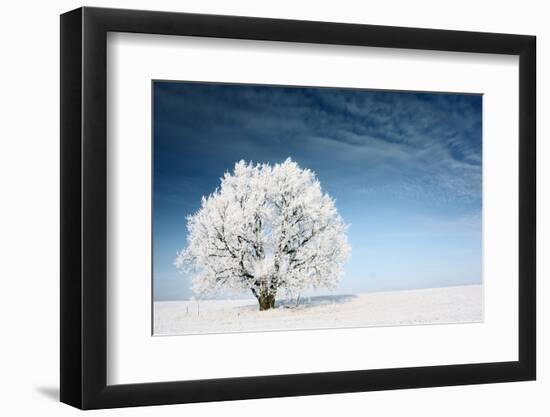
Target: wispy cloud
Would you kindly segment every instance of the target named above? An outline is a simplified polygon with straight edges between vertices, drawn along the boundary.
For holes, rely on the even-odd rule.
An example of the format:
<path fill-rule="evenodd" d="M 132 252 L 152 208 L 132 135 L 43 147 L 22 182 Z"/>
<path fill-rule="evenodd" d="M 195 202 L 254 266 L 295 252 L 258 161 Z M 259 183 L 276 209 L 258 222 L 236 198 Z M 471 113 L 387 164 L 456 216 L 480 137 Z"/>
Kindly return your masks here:
<path fill-rule="evenodd" d="M 331 172 L 338 170 L 364 171 L 372 185 L 394 184 L 396 188 L 414 189 L 416 194 L 425 194 L 425 198 L 437 198 L 439 192 L 445 200 L 479 199 L 481 191 L 481 97 L 464 95 L 419 93 L 393 93 L 359 90 L 300 88 L 274 88 L 255 86 L 246 87 L 230 85 L 178 84 L 176 89 L 172 83 L 158 104 L 157 111 L 163 115 L 159 128 L 171 133 L 172 140 L 177 144 L 192 137 L 197 151 L 217 138 L 215 145 L 220 151 L 240 159 L 243 149 L 267 159 L 275 157 L 285 158 L 292 151 L 295 158 L 317 167 L 320 159 Z"/>

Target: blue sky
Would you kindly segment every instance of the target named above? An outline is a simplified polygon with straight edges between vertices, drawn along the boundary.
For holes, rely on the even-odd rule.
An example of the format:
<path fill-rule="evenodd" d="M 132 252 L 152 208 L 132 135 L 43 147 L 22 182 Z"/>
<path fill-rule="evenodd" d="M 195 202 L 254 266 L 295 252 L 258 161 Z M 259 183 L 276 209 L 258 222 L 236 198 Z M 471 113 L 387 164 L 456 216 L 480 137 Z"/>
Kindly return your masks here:
<path fill-rule="evenodd" d="M 156 300 L 191 298 L 190 277 L 179 273 L 173 264 L 176 253 L 186 246 L 186 216 L 195 212 L 200 206 L 201 196 L 210 194 L 218 186 L 220 177 L 240 160 L 276 163 L 291 157 L 302 167 L 315 170 L 323 189 L 335 198 L 338 211 L 349 226 L 348 237 L 352 251 L 338 292 L 360 292 L 420 288 L 481 283 L 482 125 L 482 99 L 481 95 L 398 92 L 355 89 L 287 87 L 229 84 L 170 82 L 154 81 L 153 86 L 154 99 L 153 122 L 154 177 L 153 182 L 153 274 L 154 296 Z"/>

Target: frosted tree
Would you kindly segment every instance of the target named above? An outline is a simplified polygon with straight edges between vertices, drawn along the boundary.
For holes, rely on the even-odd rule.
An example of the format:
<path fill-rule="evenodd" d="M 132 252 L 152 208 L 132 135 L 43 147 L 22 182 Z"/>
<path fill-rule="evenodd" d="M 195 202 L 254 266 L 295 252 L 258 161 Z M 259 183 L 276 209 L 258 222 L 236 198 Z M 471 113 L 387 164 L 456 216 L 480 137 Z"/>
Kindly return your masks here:
<path fill-rule="evenodd" d="M 347 228 L 337 211 L 333 199 L 322 191 L 319 181 L 311 170 L 301 168 L 288 158 L 284 163 L 272 165 L 238 162 L 235 166 L 233 173 L 226 173 L 221 180 L 221 186 L 210 195 L 202 198 L 201 208 L 187 219 L 188 237 L 187 248 L 178 253 L 175 264 L 178 268 L 193 274 L 193 291 L 201 296 L 227 290 L 238 293 L 250 291 L 258 301 L 260 310 L 266 310 L 274 307 L 277 296 L 285 292 L 299 292 L 307 289 L 335 287 L 341 278 L 343 266 L 351 250 L 347 242 Z"/>

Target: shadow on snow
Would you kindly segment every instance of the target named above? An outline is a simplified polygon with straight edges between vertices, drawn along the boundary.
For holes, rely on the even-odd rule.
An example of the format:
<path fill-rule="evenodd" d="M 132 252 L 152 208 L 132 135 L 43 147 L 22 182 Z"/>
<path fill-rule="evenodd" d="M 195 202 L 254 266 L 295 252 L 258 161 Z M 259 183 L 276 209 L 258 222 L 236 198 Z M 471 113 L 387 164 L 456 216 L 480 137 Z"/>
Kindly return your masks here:
<path fill-rule="evenodd" d="M 294 299 L 285 299 L 277 300 L 275 306 L 274 310 L 281 309 L 289 309 L 302 310 L 322 306 L 337 304 L 344 304 L 358 297 L 354 294 L 340 294 L 336 295 L 330 295 L 306 297 L 300 297 L 298 302 Z M 255 305 L 249 305 L 236 307 L 239 310 L 244 310 L 248 311 L 257 309 L 257 304 Z"/>

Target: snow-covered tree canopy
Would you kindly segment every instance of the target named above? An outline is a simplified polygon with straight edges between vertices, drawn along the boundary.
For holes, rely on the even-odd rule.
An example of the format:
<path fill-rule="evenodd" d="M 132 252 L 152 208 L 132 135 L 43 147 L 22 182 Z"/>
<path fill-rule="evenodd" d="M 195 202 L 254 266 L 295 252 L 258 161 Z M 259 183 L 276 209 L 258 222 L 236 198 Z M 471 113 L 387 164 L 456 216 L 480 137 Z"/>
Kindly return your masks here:
<path fill-rule="evenodd" d="M 341 277 L 343 266 L 350 251 L 346 236 L 347 228 L 337 211 L 333 199 L 322 191 L 319 181 L 311 170 L 301 168 L 288 158 L 284 163 L 272 165 L 237 162 L 233 173 L 225 173 L 220 188 L 207 197 L 203 197 L 201 207 L 198 212 L 188 217 L 188 246 L 178 254 L 175 263 L 177 267 L 193 274 L 193 290 L 200 295 L 213 293 L 228 289 L 237 293 L 251 291 L 258 300 L 261 311 L 274 307 L 276 296 L 284 291 L 298 292 L 310 288 L 335 287 Z"/>

